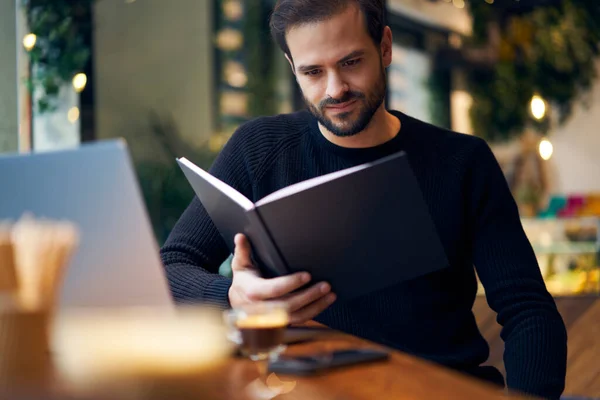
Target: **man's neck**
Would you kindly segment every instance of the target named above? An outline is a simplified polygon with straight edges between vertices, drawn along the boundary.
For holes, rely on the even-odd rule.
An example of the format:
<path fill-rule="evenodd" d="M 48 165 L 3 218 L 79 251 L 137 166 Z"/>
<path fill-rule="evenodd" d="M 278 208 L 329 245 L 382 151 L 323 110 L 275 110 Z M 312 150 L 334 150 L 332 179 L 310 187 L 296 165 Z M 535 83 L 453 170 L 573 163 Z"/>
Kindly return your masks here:
<path fill-rule="evenodd" d="M 332 143 L 342 147 L 355 148 L 364 148 L 373 147 L 384 143 L 394 138 L 399 132 L 401 128 L 401 123 L 399 119 L 387 111 L 383 105 L 376 111 L 370 122 L 364 130 L 355 135 L 346 137 L 336 136 L 319 123 L 319 128 L 324 137 Z"/>

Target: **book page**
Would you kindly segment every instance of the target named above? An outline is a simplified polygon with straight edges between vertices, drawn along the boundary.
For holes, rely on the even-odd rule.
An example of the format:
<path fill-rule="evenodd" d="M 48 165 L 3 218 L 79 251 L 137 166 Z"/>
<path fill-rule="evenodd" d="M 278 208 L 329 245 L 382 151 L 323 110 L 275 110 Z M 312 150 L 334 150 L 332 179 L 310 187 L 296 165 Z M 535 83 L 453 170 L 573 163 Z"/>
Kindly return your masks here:
<path fill-rule="evenodd" d="M 353 167 L 327 174 L 313 178 L 288 186 L 270 194 L 256 203 L 256 206 L 260 206 L 267 203 L 280 199 L 305 190 L 323 183 L 331 181 L 367 168 L 371 166 L 371 162 Z"/>
<path fill-rule="evenodd" d="M 234 201 L 246 210 L 248 211 L 254 208 L 254 204 L 249 199 L 232 187 L 200 168 L 185 158 L 178 158 L 179 163 L 180 162 L 197 174 Z"/>

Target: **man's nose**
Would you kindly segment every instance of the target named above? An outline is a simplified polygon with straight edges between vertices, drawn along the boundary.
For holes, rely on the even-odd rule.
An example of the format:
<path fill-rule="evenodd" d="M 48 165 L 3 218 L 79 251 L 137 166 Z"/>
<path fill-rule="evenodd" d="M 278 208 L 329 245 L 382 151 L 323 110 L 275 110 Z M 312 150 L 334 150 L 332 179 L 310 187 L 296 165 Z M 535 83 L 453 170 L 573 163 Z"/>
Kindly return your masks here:
<path fill-rule="evenodd" d="M 337 73 L 331 73 L 328 78 L 327 89 L 326 93 L 328 97 L 335 99 L 341 99 L 344 95 L 349 89 L 349 87 Z"/>

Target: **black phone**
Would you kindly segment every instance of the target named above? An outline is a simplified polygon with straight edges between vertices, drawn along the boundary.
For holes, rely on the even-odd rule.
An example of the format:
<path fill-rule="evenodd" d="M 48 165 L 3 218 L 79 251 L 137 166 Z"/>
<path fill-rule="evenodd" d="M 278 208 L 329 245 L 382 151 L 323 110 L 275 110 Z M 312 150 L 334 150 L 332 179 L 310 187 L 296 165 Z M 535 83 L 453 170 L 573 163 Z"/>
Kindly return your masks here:
<path fill-rule="evenodd" d="M 311 326 L 288 326 L 285 331 L 283 340 L 285 344 L 293 344 L 315 340 L 323 338 L 329 335 L 335 334 L 335 331 L 327 327 Z"/>
<path fill-rule="evenodd" d="M 269 362 L 269 371 L 280 374 L 299 375 L 310 375 L 330 369 L 334 368 L 362 363 L 386 360 L 389 358 L 389 353 L 381 350 L 367 349 L 349 349 L 308 356 L 297 356 L 293 357 L 285 356 L 281 356 L 277 359 Z"/>

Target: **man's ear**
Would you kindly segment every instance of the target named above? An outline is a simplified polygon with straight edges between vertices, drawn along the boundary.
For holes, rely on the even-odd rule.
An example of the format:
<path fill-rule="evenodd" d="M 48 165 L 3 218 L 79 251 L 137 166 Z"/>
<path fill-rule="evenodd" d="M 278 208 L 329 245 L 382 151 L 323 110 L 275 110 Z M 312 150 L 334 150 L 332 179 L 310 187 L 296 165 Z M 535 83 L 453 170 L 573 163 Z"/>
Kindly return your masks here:
<path fill-rule="evenodd" d="M 384 29 L 383 35 L 381 43 L 380 48 L 383 64 L 385 68 L 389 67 L 392 61 L 392 45 L 393 41 L 392 36 L 392 32 L 389 26 L 386 26 Z"/>
<path fill-rule="evenodd" d="M 287 54 L 285 54 L 285 56 L 290 65 L 291 68 L 294 75 L 296 75 L 296 73 L 293 61 L 289 55 Z"/>

